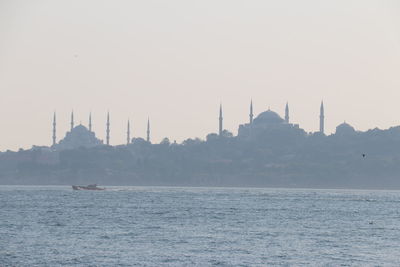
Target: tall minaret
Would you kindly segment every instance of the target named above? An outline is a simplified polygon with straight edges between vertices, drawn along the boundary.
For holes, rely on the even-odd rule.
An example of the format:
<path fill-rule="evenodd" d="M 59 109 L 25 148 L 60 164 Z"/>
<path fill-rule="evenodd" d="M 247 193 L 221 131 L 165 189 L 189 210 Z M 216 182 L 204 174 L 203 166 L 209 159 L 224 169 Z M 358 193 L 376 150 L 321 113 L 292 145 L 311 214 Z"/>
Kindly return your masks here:
<path fill-rule="evenodd" d="M 289 123 L 289 109 L 288 102 L 286 103 L 285 112 L 285 122 L 288 123 Z"/>
<path fill-rule="evenodd" d="M 130 121 L 128 118 L 127 127 L 127 144 L 130 144 L 130 140 L 131 142 L 130 137 Z"/>
<path fill-rule="evenodd" d="M 219 119 L 219 136 L 222 136 L 223 128 L 223 123 L 222 108 L 222 104 L 220 104 Z"/>
<path fill-rule="evenodd" d="M 71 120 L 70 125 L 71 123 L 71 132 L 74 127 L 74 113 L 72 109 L 71 116 Z"/>
<path fill-rule="evenodd" d="M 253 116 L 254 118 L 253 111 L 253 104 L 251 99 L 250 107 L 249 122 L 251 125 L 253 122 Z"/>
<path fill-rule="evenodd" d="M 110 120 L 109 111 L 107 114 L 106 132 L 106 145 L 110 145 Z"/>
<path fill-rule="evenodd" d="M 90 111 L 89 118 L 89 122 L 88 127 L 89 125 L 89 132 L 92 132 L 92 118 L 91 113 Z"/>
<path fill-rule="evenodd" d="M 320 112 L 320 133 L 324 134 L 324 108 L 323 101 L 321 101 Z"/>
<path fill-rule="evenodd" d="M 150 122 L 148 117 L 147 128 L 147 139 L 146 137 L 147 142 L 150 142 Z"/>
<path fill-rule="evenodd" d="M 52 144 L 53 146 L 56 145 L 56 114 L 54 111 L 53 120 L 53 131 L 52 140 Z"/>

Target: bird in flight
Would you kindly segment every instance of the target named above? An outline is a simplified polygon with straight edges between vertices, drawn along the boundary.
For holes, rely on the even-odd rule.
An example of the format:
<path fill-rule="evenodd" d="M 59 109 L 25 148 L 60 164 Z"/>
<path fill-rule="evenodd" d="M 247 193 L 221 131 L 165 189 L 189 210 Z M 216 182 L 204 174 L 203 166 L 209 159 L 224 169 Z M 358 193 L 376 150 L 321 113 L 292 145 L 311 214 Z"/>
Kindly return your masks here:
<path fill-rule="evenodd" d="M 362 157 L 365 158 L 366 154 L 362 154 Z"/>

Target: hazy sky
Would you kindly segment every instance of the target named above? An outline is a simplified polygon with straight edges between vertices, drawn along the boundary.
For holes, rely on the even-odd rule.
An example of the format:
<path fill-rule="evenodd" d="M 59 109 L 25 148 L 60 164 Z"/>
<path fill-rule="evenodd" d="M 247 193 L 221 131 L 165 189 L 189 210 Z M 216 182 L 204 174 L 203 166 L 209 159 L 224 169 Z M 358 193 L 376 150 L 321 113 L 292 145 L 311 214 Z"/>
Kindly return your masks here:
<path fill-rule="evenodd" d="M 99 139 L 105 139 L 105 122 L 107 110 L 111 113 L 111 144 L 125 143 L 126 122 L 128 117 L 132 120 L 134 136 L 145 137 L 147 116 L 151 121 L 153 142 L 158 142 L 164 137 L 179 141 L 191 137 L 205 138 L 206 134 L 218 130 L 218 105 L 222 101 L 224 112 L 224 127 L 236 134 L 238 125 L 248 121 L 249 103 L 252 97 L 256 114 L 270 108 L 283 116 L 285 103 L 289 100 L 291 121 L 297 123 L 307 131 L 317 131 L 320 100 L 324 99 L 327 133 L 333 132 L 338 124 L 345 120 L 361 131 L 375 127 L 384 128 L 400 124 L 400 1 L 367 0 L 351 1 L 297 1 L 232 1 L 197 1 L 49 0 L 0 0 L 0 111 L 1 117 L 0 150 L 51 144 L 51 115 L 55 109 L 58 117 L 58 140 L 64 137 L 69 125 L 70 111 L 74 109 L 76 121 L 86 125 L 89 112 L 93 114 L 94 129 Z"/>

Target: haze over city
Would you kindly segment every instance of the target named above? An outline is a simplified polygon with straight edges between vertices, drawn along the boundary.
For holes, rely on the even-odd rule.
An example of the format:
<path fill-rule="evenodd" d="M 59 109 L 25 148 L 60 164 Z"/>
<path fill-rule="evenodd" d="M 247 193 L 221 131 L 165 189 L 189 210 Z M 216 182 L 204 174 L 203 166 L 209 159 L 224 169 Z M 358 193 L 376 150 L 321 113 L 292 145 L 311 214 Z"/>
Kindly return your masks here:
<path fill-rule="evenodd" d="M 399 217 L 400 189 L 400 6 L 399 0 L 279 0 L 156 1 L 100 0 L 0 0 L 0 114 L 1 119 L 0 150 L 0 266 L 353 266 L 400 266 L 400 222 Z"/>
<path fill-rule="evenodd" d="M 70 111 L 74 110 L 76 123 L 87 125 L 88 115 L 92 111 L 94 131 L 100 139 L 105 139 L 106 113 L 111 112 L 111 145 L 125 143 L 126 120 L 130 117 L 132 125 L 132 137 L 145 137 L 147 117 L 151 120 L 153 141 L 158 142 L 165 137 L 180 142 L 184 139 L 198 137 L 204 139 L 209 132 L 218 132 L 218 109 L 221 102 L 224 108 L 224 127 L 236 135 L 239 124 L 248 121 L 250 99 L 253 99 L 255 115 L 269 108 L 283 116 L 286 102 L 290 104 L 292 121 L 307 131 L 318 131 L 319 104 L 323 98 L 325 104 L 326 134 L 334 132 L 336 126 L 344 121 L 351 123 L 356 129 L 385 128 L 400 124 L 400 74 L 400 3 L 396 1 L 262 1 L 203 1 L 199 2 L 179 1 L 119 1 L 117 6 L 114 1 L 0 1 L 0 107 L 2 126 L 0 150 L 26 148 L 36 145 L 51 145 L 52 113 L 57 112 L 58 138 L 62 139 L 69 128 Z"/>

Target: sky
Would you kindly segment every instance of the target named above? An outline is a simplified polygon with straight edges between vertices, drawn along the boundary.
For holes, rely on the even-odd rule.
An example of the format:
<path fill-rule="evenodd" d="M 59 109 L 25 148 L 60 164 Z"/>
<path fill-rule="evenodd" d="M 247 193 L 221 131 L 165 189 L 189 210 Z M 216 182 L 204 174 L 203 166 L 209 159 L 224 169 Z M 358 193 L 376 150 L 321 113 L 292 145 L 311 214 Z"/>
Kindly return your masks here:
<path fill-rule="evenodd" d="M 319 107 L 322 99 L 325 105 L 326 134 L 333 133 L 337 125 L 345 121 L 361 131 L 377 127 L 383 129 L 400 124 L 400 1 L 366 0 L 311 1 L 285 0 L 280 1 L 248 0 L 189 1 L 185 0 L 155 1 L 103 0 L 0 0 L 0 151 L 29 148 L 33 145 L 51 145 L 53 111 L 57 112 L 57 140 L 62 139 L 69 128 L 70 112 L 74 110 L 76 124 L 87 125 L 89 112 L 92 112 L 94 130 L 99 139 L 105 140 L 106 113 L 111 112 L 111 145 L 126 143 L 126 120 L 131 119 L 132 137 L 145 137 L 147 119 L 150 118 L 152 141 L 158 143 L 165 137 L 180 142 L 188 138 L 205 138 L 206 134 L 218 131 L 218 113 L 220 102 L 223 106 L 224 128 L 236 134 L 239 124 L 248 122 L 249 104 L 252 98 L 256 115 L 270 108 L 283 116 L 286 101 L 290 108 L 290 120 L 309 132 L 317 131 L 319 126 Z"/>

